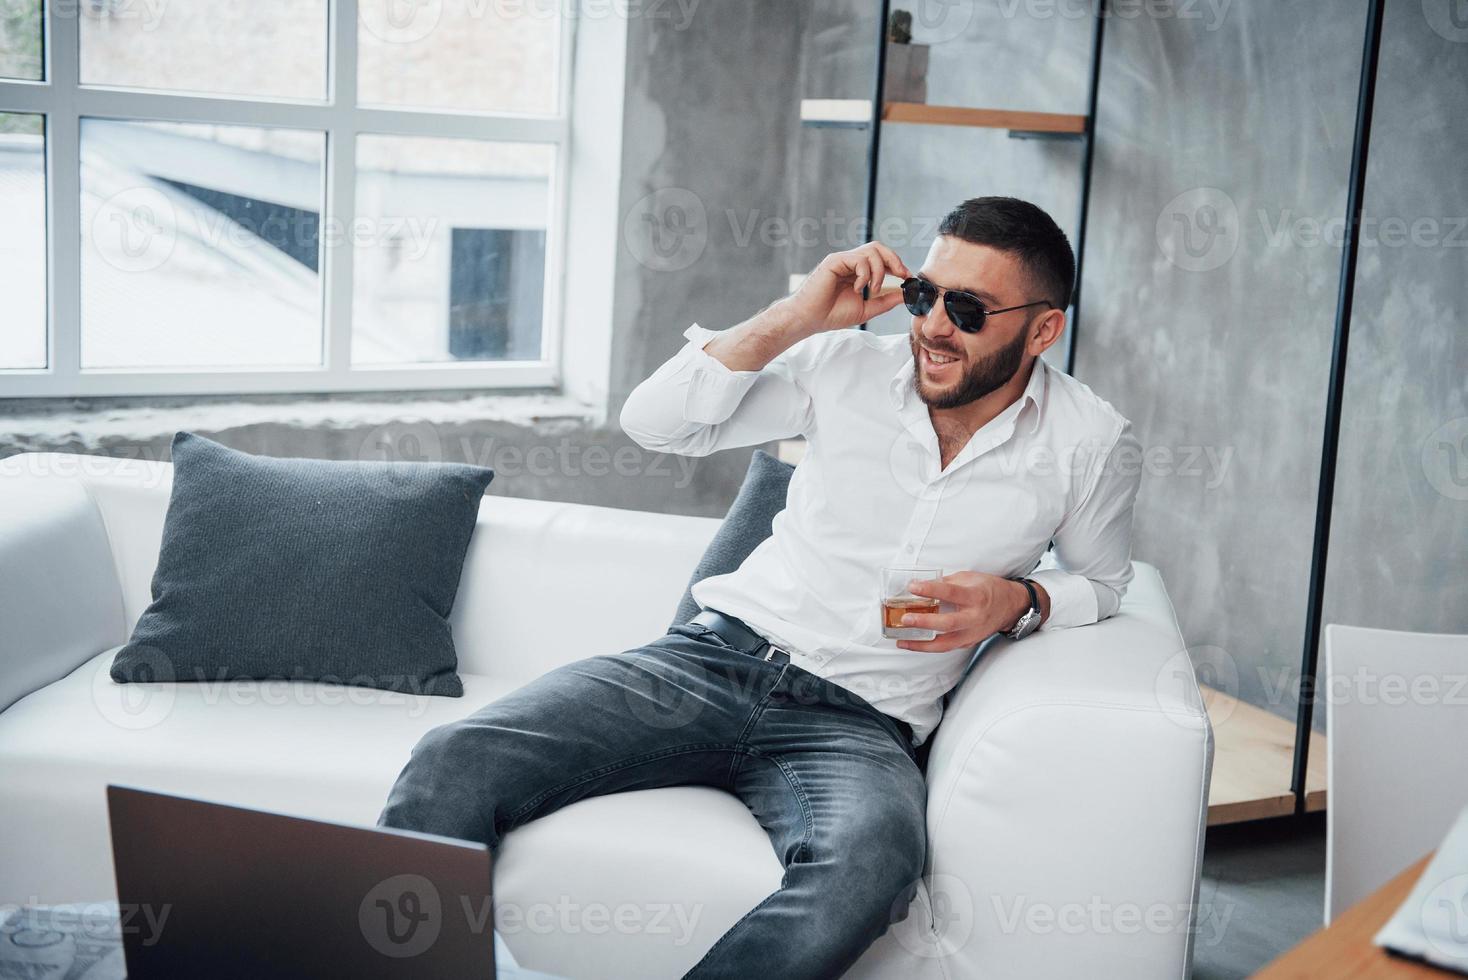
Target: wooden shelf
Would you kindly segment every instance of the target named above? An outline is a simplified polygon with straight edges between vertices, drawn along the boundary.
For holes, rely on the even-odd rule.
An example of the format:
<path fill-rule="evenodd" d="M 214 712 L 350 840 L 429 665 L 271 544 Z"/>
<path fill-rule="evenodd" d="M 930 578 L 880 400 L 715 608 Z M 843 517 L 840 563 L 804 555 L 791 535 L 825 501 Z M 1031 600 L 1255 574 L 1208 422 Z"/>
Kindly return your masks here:
<path fill-rule="evenodd" d="M 920 103 L 890 102 L 885 104 L 882 118 L 885 123 L 991 128 L 1007 130 L 1012 134 L 1043 134 L 1048 136 L 1071 137 L 1085 135 L 1086 117 L 1082 115 L 931 105 Z M 801 103 L 801 119 L 806 125 L 833 127 L 866 128 L 871 118 L 871 100 L 804 99 Z"/>
<path fill-rule="evenodd" d="M 1215 750 L 1209 799 L 1208 822 L 1210 826 L 1290 815 L 1295 805 L 1290 789 L 1293 761 L 1295 725 L 1292 721 L 1203 685 L 1202 693 L 1214 728 Z M 1316 731 L 1311 734 L 1306 786 L 1306 811 L 1313 812 L 1324 810 L 1327 803 L 1326 769 L 1327 745 L 1325 736 Z"/>
<path fill-rule="evenodd" d="M 931 105 L 916 103 L 891 102 L 884 105 L 883 122 L 951 126 L 962 126 L 1003 129 L 1018 132 L 1083 135 L 1086 128 L 1086 116 L 1078 115 Z"/>

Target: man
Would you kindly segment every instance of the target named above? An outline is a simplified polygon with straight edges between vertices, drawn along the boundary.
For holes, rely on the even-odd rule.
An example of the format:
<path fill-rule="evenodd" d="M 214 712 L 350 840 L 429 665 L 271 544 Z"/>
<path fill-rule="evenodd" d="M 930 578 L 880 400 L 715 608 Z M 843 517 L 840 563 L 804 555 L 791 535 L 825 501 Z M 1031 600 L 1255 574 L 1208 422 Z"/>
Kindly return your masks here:
<path fill-rule="evenodd" d="M 696 455 L 803 434 L 809 444 L 772 533 L 734 573 L 707 579 L 693 589 L 702 613 L 646 646 L 561 667 L 466 719 L 425 735 L 391 794 L 382 823 L 496 844 L 507 831 L 567 803 L 597 794 L 680 784 L 712 784 L 738 795 L 765 828 L 786 871 L 780 887 L 729 929 L 688 975 L 703 978 L 838 976 L 905 911 L 924 866 L 926 790 L 913 750 L 939 723 L 942 696 L 956 684 L 978 643 L 1000 631 L 1020 639 L 1034 629 L 1080 626 L 1113 614 L 1130 578 L 1130 532 L 1138 476 L 1123 460 L 1137 445 L 1114 408 L 1039 358 L 1062 335 L 1074 277 L 1074 257 L 1062 232 L 1040 208 L 1010 198 L 980 198 L 960 205 L 944 221 L 922 269 L 914 277 L 892 250 L 877 242 L 828 256 L 797 292 L 723 333 L 690 327 L 687 345 L 632 393 L 621 415 L 623 428 L 645 448 Z M 900 564 L 952 569 L 943 579 L 912 583 L 912 592 L 944 602 L 937 614 L 908 614 L 907 625 L 938 633 L 930 641 L 883 640 L 877 608 L 879 571 Z M 849 328 L 905 303 L 914 317 L 909 335 L 881 336 Z M 671 722 L 649 706 L 660 690 L 693 699 Z M 1054 567 L 1035 570 L 1053 541 Z M 905 279 L 903 289 L 883 287 L 888 275 Z"/>

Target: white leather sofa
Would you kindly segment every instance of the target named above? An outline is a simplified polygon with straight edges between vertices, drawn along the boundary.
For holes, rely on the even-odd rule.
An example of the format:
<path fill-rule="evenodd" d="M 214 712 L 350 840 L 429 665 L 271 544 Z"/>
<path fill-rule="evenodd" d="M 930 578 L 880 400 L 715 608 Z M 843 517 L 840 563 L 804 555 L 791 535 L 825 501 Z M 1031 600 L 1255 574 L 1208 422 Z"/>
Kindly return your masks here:
<path fill-rule="evenodd" d="M 465 697 L 425 698 L 313 684 L 115 685 L 107 665 L 147 603 L 170 486 L 170 466 L 83 456 L 29 454 L 0 460 L 0 902 L 65 902 L 114 897 L 103 786 L 116 782 L 338 821 L 371 823 L 414 742 L 429 728 L 470 712 L 550 668 L 592 653 L 620 651 L 661 634 L 717 521 L 496 497 L 484 500 L 453 615 Z M 1180 978 L 1189 972 L 1212 738 L 1169 600 L 1156 570 L 1141 563 L 1119 614 L 1103 624 L 990 646 L 952 700 L 929 759 L 929 873 L 907 917 L 872 948 L 849 976 L 895 978 Z M 583 801 L 509 835 L 496 864 L 495 889 L 503 934 L 522 965 L 575 978 L 676 977 L 693 964 L 724 930 L 780 883 L 780 868 L 762 830 L 732 795 L 688 786 Z"/>

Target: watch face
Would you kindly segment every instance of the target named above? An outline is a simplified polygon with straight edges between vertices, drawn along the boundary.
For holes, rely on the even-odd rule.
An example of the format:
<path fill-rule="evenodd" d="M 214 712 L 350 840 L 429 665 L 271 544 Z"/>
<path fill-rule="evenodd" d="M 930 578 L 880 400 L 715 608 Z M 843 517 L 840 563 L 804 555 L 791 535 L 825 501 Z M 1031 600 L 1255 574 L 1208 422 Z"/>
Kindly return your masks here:
<path fill-rule="evenodd" d="M 1037 624 L 1040 615 L 1031 607 L 1018 621 L 1009 635 L 1015 639 L 1021 639 L 1033 631 Z"/>

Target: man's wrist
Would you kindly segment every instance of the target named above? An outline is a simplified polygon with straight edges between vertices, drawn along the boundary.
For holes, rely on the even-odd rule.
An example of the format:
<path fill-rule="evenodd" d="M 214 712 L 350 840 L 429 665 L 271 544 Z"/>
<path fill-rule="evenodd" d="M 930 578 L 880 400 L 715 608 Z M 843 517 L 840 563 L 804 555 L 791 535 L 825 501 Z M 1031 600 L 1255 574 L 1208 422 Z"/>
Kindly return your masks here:
<path fill-rule="evenodd" d="M 737 326 L 719 333 L 704 345 L 703 350 L 733 371 L 760 371 L 770 362 L 811 333 L 801 329 L 797 318 L 784 301 L 780 299 Z"/>
<path fill-rule="evenodd" d="M 1007 633 L 1012 632 L 1017 626 L 1020 620 L 1033 608 L 1039 608 L 1040 625 L 1049 617 L 1049 597 L 1043 586 L 1033 580 L 1007 579 L 1014 597 L 1013 614 L 1008 620 L 1008 625 L 1001 631 Z M 1034 603 L 1032 603 L 1030 588 L 1026 588 L 1026 581 L 1034 591 Z"/>
<path fill-rule="evenodd" d="M 1048 593 L 1042 585 L 1032 579 L 1027 579 L 1035 590 L 1037 602 L 1040 613 L 1040 625 L 1042 625 L 1049 619 L 1050 611 L 1050 598 Z"/>
<path fill-rule="evenodd" d="M 786 349 L 820 331 L 812 325 L 793 306 L 789 297 L 785 297 L 771 304 L 758 314 L 755 319 L 762 331 L 772 340 L 785 342 Z"/>

